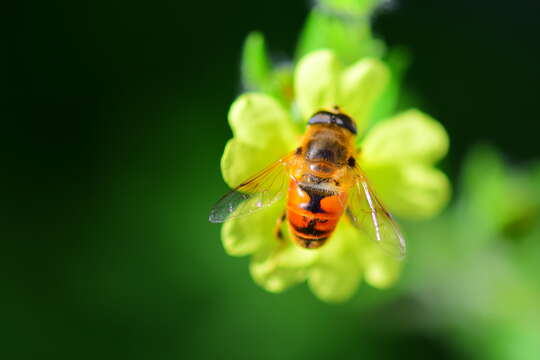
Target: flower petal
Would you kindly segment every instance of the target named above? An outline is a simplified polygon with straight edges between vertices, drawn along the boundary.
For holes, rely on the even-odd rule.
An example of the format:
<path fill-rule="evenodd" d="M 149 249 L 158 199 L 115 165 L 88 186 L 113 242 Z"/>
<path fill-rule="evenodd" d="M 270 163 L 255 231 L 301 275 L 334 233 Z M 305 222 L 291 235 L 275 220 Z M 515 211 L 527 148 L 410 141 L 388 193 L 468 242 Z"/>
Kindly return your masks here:
<path fill-rule="evenodd" d="M 311 289 L 319 299 L 329 302 L 342 302 L 348 299 L 353 295 L 360 283 L 362 272 L 362 266 L 359 260 L 358 254 L 362 252 L 362 241 L 358 241 L 361 234 L 348 223 L 342 220 L 336 230 L 336 232 L 320 250 L 319 258 L 313 265 L 309 273 L 308 283 Z"/>
<path fill-rule="evenodd" d="M 450 185 L 448 180 L 444 173 L 430 166 L 419 164 L 410 163 L 401 166 L 397 165 L 367 166 L 363 168 L 375 192 L 382 202 L 390 211 L 396 215 L 412 218 L 422 219 L 431 217 L 435 215 L 445 206 L 449 199 L 450 195 Z"/>
<path fill-rule="evenodd" d="M 253 145 L 244 143 L 235 138 L 227 142 L 221 161 L 221 169 L 225 182 L 232 188 L 236 187 L 286 154 L 290 150 L 280 146 L 272 147 L 269 146 L 268 149 L 262 149 Z"/>
<path fill-rule="evenodd" d="M 229 121 L 235 137 L 227 142 L 221 161 L 222 173 L 226 183 L 231 187 L 236 186 L 287 154 L 294 149 L 298 136 L 288 115 L 278 102 L 268 95 L 257 93 L 249 93 L 241 96 L 232 104 L 229 114 Z"/>
<path fill-rule="evenodd" d="M 277 149 L 283 155 L 294 148 L 297 136 L 294 126 L 288 114 L 282 106 L 273 97 L 260 93 L 247 93 L 240 96 L 231 106 L 228 117 L 234 136 L 239 141 L 265 150 L 266 152 L 270 146 L 273 150 Z"/>
<path fill-rule="evenodd" d="M 284 208 L 284 200 L 279 202 L 259 211 L 255 212 L 249 216 L 234 218 L 229 219 L 223 224 L 221 234 L 223 245 L 227 253 L 232 256 L 241 256 L 256 252 L 261 248 L 269 244 L 278 243 L 274 235 L 274 227 Z"/>
<path fill-rule="evenodd" d="M 442 158 L 448 152 L 449 141 L 447 133 L 441 124 L 425 114 L 417 110 L 410 110 L 396 116 L 390 120 L 384 121 L 376 125 L 368 134 L 362 145 L 362 160 L 366 163 L 374 164 L 393 163 L 402 163 L 405 161 L 416 161 L 430 164 Z"/>
<path fill-rule="evenodd" d="M 320 50 L 309 53 L 301 59 L 296 67 L 294 83 L 297 102 L 303 119 L 307 121 L 314 113 L 322 108 L 337 106 L 338 92 L 338 86 L 340 67 L 334 53 L 328 50 Z"/>
<path fill-rule="evenodd" d="M 341 86 L 339 94 L 338 105 L 342 106 L 345 112 L 349 114 L 356 122 L 360 134 L 363 134 L 362 130 L 366 128 L 373 105 L 381 94 L 388 82 L 390 76 L 389 71 L 385 64 L 375 59 L 365 59 L 354 64 L 343 72 L 341 76 Z"/>
<path fill-rule="evenodd" d="M 401 268 L 403 262 L 397 259 L 391 257 L 386 254 L 379 248 L 377 244 L 371 243 L 363 254 L 363 261 L 365 265 L 365 279 L 367 283 L 376 288 L 384 289 L 393 285 L 399 278 Z"/>
<path fill-rule="evenodd" d="M 252 258 L 250 266 L 251 275 L 257 284 L 271 292 L 281 292 L 289 287 L 305 280 L 309 266 L 317 258 L 318 252 L 301 248 L 291 243 L 282 248 L 277 242 L 277 239 L 274 239 L 274 243 L 266 243 L 266 246 L 255 254 Z"/>

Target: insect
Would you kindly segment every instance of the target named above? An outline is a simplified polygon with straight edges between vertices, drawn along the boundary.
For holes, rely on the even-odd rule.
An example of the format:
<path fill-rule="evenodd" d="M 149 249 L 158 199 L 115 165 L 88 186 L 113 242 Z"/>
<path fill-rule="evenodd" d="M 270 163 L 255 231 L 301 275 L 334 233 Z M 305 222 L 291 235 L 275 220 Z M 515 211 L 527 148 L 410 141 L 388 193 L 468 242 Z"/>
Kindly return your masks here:
<path fill-rule="evenodd" d="M 277 220 L 275 234 L 278 241 L 284 241 L 283 224 L 287 219 L 290 236 L 295 243 L 304 248 L 313 249 L 323 246 L 331 237 L 339 221 L 346 217 L 354 226 L 381 245 L 384 251 L 394 257 L 401 258 L 405 255 L 405 241 L 393 217 L 384 207 L 369 184 L 368 180 L 356 161 L 357 153 L 355 146 L 357 131 L 355 121 L 336 107 L 319 111 L 312 116 L 298 148 L 245 181 L 221 198 L 210 211 L 209 221 L 216 223 L 223 222 L 233 217 L 244 216 L 273 204 L 279 200 L 286 194 L 287 202 L 283 215 Z"/>

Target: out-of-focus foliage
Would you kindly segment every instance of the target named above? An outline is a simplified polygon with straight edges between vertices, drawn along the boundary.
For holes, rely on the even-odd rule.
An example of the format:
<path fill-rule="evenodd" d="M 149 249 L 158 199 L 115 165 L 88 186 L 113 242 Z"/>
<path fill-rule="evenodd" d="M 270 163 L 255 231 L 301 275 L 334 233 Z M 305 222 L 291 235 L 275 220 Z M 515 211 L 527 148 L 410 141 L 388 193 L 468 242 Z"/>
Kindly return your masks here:
<path fill-rule="evenodd" d="M 268 86 L 270 69 L 270 65 L 265 46 L 264 38 L 262 34 L 258 32 L 253 32 L 246 38 L 243 50 L 241 67 L 243 86 L 248 90 L 265 90 Z"/>
<path fill-rule="evenodd" d="M 297 59 L 314 50 L 325 48 L 332 49 L 344 64 L 349 65 L 358 59 L 365 57 L 376 57 L 381 56 L 384 50 L 384 44 L 372 36 L 370 17 L 374 9 L 382 1 L 376 0 L 363 0 L 359 1 L 341 0 L 322 0 L 317 2 L 308 17 L 299 41 L 296 55 Z"/>
<path fill-rule="evenodd" d="M 453 338 L 472 358 L 493 359 L 527 359 L 540 350 L 540 321 L 536 303 L 540 303 L 540 283 L 535 275 L 540 271 L 540 246 L 537 240 L 540 236 L 540 166 L 533 164 L 526 168 L 516 169 L 507 166 L 498 150 L 488 146 L 477 146 L 471 151 L 463 165 L 456 200 L 443 216 L 428 225 L 406 227 L 411 244 L 411 254 L 408 262 L 403 289 L 436 314 L 425 321 L 435 328 L 442 326 L 452 329 Z M 344 64 L 365 56 L 379 57 L 385 60 L 391 70 L 390 80 L 370 117 L 371 127 L 398 109 L 411 104 L 410 98 L 402 90 L 403 75 L 411 60 L 408 52 L 403 48 L 388 49 L 371 35 L 369 15 L 380 2 L 370 1 L 327 0 L 317 2 L 308 17 L 297 48 L 297 58 L 316 49 L 332 49 Z M 260 77 L 256 70 L 265 67 L 268 62 L 263 48 L 261 34 L 248 37 L 245 47 L 252 47 L 251 53 L 244 51 L 244 69 L 250 66 L 253 79 Z M 269 87 L 270 80 L 254 89 L 270 93 L 289 104 L 294 96 L 286 97 L 279 87 Z M 247 55 L 256 60 L 251 62 Z M 287 85 L 281 88 L 293 89 Z"/>
<path fill-rule="evenodd" d="M 464 185 L 464 196 L 470 199 L 470 204 L 462 210 L 475 221 L 485 234 L 479 234 L 480 237 L 488 238 L 498 234 L 511 238 L 517 238 L 529 232 L 539 220 L 540 212 L 540 202 L 538 196 L 539 187 L 535 177 L 538 167 L 533 165 L 530 169 L 514 170 L 505 165 L 499 152 L 491 147 L 481 146 L 473 151 L 463 170 L 462 181 Z"/>
<path fill-rule="evenodd" d="M 433 327 L 447 327 L 452 329 L 453 339 L 473 358 L 527 359 L 538 351 L 540 323 L 535 304 L 540 302 L 540 285 L 534 274 L 539 272 L 540 250 L 536 239 L 540 238 L 540 166 L 533 164 L 526 168 L 516 169 L 507 166 L 498 150 L 488 146 L 477 146 L 471 151 L 463 165 L 455 203 L 440 218 L 427 225 L 406 227 L 412 248 L 402 289 L 436 314 L 424 320 Z M 391 70 L 390 80 L 369 118 L 369 126 L 373 126 L 396 110 L 415 103 L 402 89 L 403 75 L 411 61 L 408 51 L 402 48 L 388 49 L 371 34 L 369 15 L 380 1 L 318 1 L 308 17 L 297 48 L 297 60 L 303 55 L 316 49 L 332 49 L 344 64 L 365 56 L 378 57 L 384 60 Z M 247 73 L 260 85 L 248 88 L 266 92 L 289 106 L 296 93 L 290 91 L 286 97 L 283 89 L 291 90 L 292 77 L 284 77 L 289 85 L 274 86 L 280 82 L 268 80 L 278 72 L 264 71 L 266 81 L 256 81 L 269 62 L 261 36 L 252 34 L 246 41 L 243 64 L 245 78 Z M 310 74 L 307 78 L 320 79 L 320 74 Z M 292 69 L 292 65 L 280 64 L 281 69 Z M 468 326 L 473 321 L 477 326 Z"/>
<path fill-rule="evenodd" d="M 258 32 L 253 32 L 247 36 L 244 44 L 241 67 L 242 73 L 242 82 L 245 90 L 263 92 L 272 95 L 286 107 L 290 106 L 294 96 L 292 81 L 292 75 L 293 67 L 288 63 L 272 64 L 267 54 L 263 35 Z"/>
<path fill-rule="evenodd" d="M 411 232 L 415 239 L 409 264 L 410 268 L 409 282 L 406 286 L 420 301 L 434 312 L 433 325 L 452 328 L 456 341 L 476 359 L 534 359 L 540 350 L 540 313 L 537 308 L 540 301 L 540 282 L 537 275 L 540 270 L 540 219 L 539 215 L 540 201 L 537 163 L 519 170 L 506 165 L 499 152 L 491 147 L 483 145 L 474 148 L 467 157 L 462 170 L 462 180 L 457 191 L 457 201 L 443 216 L 429 225 Z"/>
<path fill-rule="evenodd" d="M 247 272 L 248 260 L 224 256 L 218 227 L 207 223 L 208 208 L 228 187 L 222 182 L 218 162 L 230 133 L 225 114 L 238 89 L 239 48 L 248 30 L 263 29 L 270 45 L 265 66 L 254 72 L 254 77 L 276 79 L 275 97 L 288 106 L 292 97 L 292 64 L 285 63 L 282 49 L 295 56 L 295 37 L 307 12 L 307 1 L 269 2 L 204 2 L 62 1 L 32 1 L 7 22 L 9 75 L 4 85 L 11 106 L 3 124 L 2 227 L 0 286 L 2 327 L 0 353 L 1 359 L 229 359 L 346 359 L 537 360 L 539 352 L 540 225 L 537 205 L 540 191 L 540 163 L 529 160 L 539 158 L 537 118 L 540 53 L 537 2 L 457 2 L 395 1 L 395 11 L 377 13 L 374 32 L 390 45 L 378 56 L 390 67 L 395 81 L 394 57 L 398 68 L 404 68 L 389 106 L 374 105 L 388 115 L 419 104 L 444 124 L 452 137 L 451 154 L 441 166 L 455 185 L 452 205 L 432 223 L 412 224 L 401 221 L 410 248 L 399 283 L 384 292 L 364 285 L 350 301 L 337 306 L 318 301 L 304 284 L 276 296 L 257 287 Z M 483 139 L 496 146 L 470 147 Z M 387 116 L 374 112 L 372 122 Z M 254 40 L 254 49 L 262 49 L 262 41 Z"/>

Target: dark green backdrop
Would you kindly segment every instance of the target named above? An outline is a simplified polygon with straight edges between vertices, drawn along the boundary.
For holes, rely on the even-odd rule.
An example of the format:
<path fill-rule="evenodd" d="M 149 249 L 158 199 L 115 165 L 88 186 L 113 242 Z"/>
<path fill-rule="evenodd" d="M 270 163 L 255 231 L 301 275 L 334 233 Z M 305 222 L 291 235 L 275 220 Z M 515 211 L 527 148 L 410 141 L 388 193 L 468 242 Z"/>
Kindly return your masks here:
<path fill-rule="evenodd" d="M 396 358 L 403 354 L 453 360 L 464 356 L 450 339 L 446 329 L 425 329 L 416 318 L 402 314 L 418 308 L 412 299 L 396 295 L 399 288 L 382 293 L 364 286 L 353 300 L 341 306 L 322 304 L 303 285 L 280 295 L 270 295 L 254 285 L 247 271 L 248 260 L 227 257 L 221 248 L 218 226 L 207 223 L 207 210 L 226 188 L 220 176 L 219 161 L 225 141 L 231 136 L 226 120 L 227 108 L 239 92 L 239 57 L 244 36 L 255 28 L 265 33 L 272 53 L 278 60 L 291 55 L 309 6 L 309 1 L 157 1 L 38 1 L 19 3 L 20 11 L 9 23 L 8 74 L 5 91 L 10 104 L 3 122 L 3 226 L 0 285 L 2 335 L 0 349 L 4 359 L 32 358 L 79 359 L 113 358 L 150 359 L 258 359 Z M 414 58 L 405 82 L 425 110 L 446 125 L 453 145 L 445 167 L 454 181 L 467 147 L 483 139 L 499 147 L 513 163 L 522 164 L 540 156 L 538 141 L 538 87 L 540 83 L 539 8 L 534 1 L 406 1 L 398 1 L 392 9 L 376 17 L 375 32 L 389 44 L 408 47 Z"/>

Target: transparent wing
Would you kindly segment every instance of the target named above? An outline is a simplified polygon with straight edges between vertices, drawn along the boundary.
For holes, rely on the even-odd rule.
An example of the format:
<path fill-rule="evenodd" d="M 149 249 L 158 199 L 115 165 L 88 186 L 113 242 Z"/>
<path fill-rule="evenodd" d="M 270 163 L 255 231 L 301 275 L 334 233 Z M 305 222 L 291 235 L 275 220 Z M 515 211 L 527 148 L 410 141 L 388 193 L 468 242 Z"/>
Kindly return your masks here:
<path fill-rule="evenodd" d="M 366 233 L 369 237 L 377 242 L 385 253 L 395 258 L 402 259 L 406 253 L 406 246 L 405 241 L 399 227 L 389 212 L 384 207 L 373 191 L 368 182 L 366 177 L 356 165 L 354 172 L 354 182 L 349 194 L 349 198 L 347 210 L 347 214 L 354 226 Z"/>
<path fill-rule="evenodd" d="M 219 223 L 231 218 L 248 215 L 255 211 L 259 210 L 271 205 L 283 197 L 288 187 L 288 170 L 291 162 L 296 155 L 291 154 L 280 159 L 227 193 L 212 207 L 209 217 L 209 221 L 215 223 Z"/>

